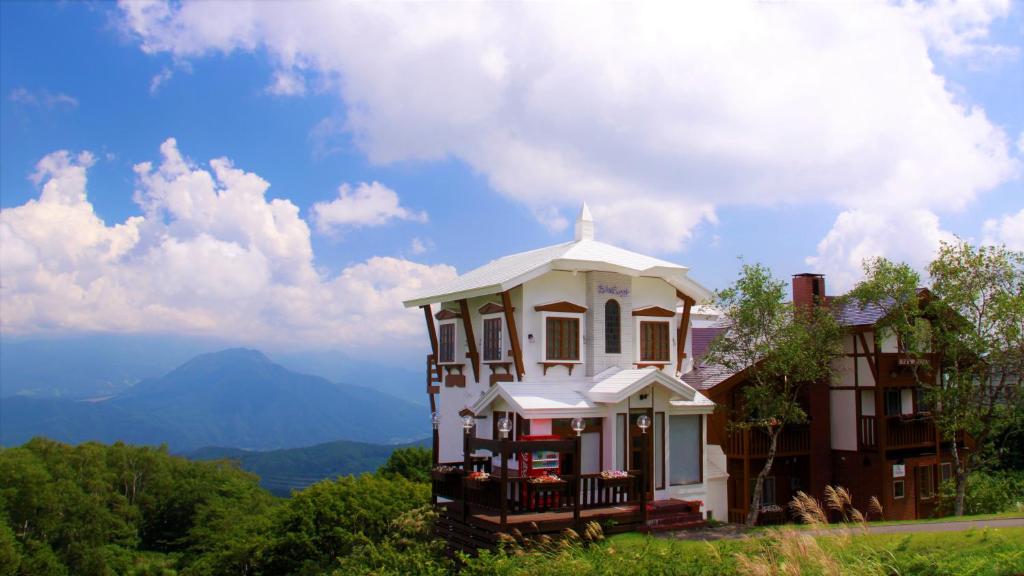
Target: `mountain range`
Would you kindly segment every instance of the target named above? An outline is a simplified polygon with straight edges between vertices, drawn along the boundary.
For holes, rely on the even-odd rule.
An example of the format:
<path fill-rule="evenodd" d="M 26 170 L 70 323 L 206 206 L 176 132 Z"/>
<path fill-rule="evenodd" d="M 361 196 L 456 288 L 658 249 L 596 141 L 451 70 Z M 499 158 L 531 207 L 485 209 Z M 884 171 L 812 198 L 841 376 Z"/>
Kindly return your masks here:
<path fill-rule="evenodd" d="M 0 337 L 0 398 L 17 395 L 45 398 L 87 399 L 121 394 L 142 381 L 160 377 L 195 356 L 230 348 L 231 344 L 217 340 L 166 334 L 89 334 L 48 338 L 16 339 L 6 336 Z M 426 395 L 422 393 L 424 377 L 418 358 L 389 359 L 387 365 L 335 350 L 306 349 L 302 350 L 271 350 L 268 354 L 272 360 L 295 372 L 318 376 L 334 382 L 342 382 L 369 387 L 420 404 L 426 404 Z"/>
<path fill-rule="evenodd" d="M 292 490 L 298 490 L 323 479 L 374 471 L 385 463 L 393 450 L 409 446 L 430 447 L 430 439 L 425 439 L 418 442 L 402 445 L 384 445 L 355 442 L 343 440 L 306 447 L 265 451 L 248 451 L 235 448 L 211 447 L 203 448 L 184 455 L 193 460 L 231 460 L 236 462 L 244 469 L 258 475 L 262 486 L 278 496 L 289 496 Z"/>
<path fill-rule="evenodd" d="M 122 441 L 139 444 L 167 444 L 173 452 L 186 452 L 210 445 L 255 450 L 288 448 L 341 440 L 389 444 L 409 442 L 429 436 L 429 417 L 424 407 L 373 388 L 332 382 L 323 377 L 298 373 L 274 362 L 257 350 L 237 348 L 197 356 L 161 376 L 114 388 L 108 395 L 89 399 L 42 396 L 7 396 L 0 401 L 0 444 L 17 445 L 38 434 L 71 443 L 93 440 L 104 442 Z M 379 370 L 376 381 L 386 381 L 390 376 L 388 369 Z"/>

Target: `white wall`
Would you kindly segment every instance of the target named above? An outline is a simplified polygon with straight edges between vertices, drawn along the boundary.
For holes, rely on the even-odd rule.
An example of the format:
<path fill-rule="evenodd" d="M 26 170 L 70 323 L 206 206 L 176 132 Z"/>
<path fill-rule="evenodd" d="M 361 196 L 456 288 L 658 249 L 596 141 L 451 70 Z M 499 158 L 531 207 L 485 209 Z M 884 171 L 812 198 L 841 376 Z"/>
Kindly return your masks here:
<path fill-rule="evenodd" d="M 633 363 L 633 341 L 634 335 L 631 327 L 632 293 L 632 282 L 629 276 L 609 272 L 588 272 L 586 282 L 586 305 L 589 309 L 586 324 L 588 337 L 587 342 L 587 351 L 586 376 L 593 376 L 613 366 L 628 367 Z M 616 300 L 620 307 L 620 354 L 606 354 L 604 333 L 605 321 L 605 304 L 612 299 Z"/>
<path fill-rule="evenodd" d="M 830 399 L 831 448 L 839 450 L 857 450 L 857 443 L 856 400 L 854 390 L 830 390 Z"/>
<path fill-rule="evenodd" d="M 875 405 L 874 390 L 861 390 L 861 405 L 862 415 L 868 416 L 872 416 L 876 415 Z"/>
<path fill-rule="evenodd" d="M 854 358 L 850 357 L 837 358 L 831 363 L 836 373 L 835 378 L 832 382 L 832 386 L 852 387 L 856 385 L 855 378 Z"/>
<path fill-rule="evenodd" d="M 913 414 L 913 390 L 905 388 L 901 390 L 901 414 Z"/>
<path fill-rule="evenodd" d="M 536 306 L 555 302 L 566 301 L 586 307 L 586 273 L 574 274 L 570 272 L 552 271 L 524 284 L 522 291 L 522 305 L 517 308 L 520 335 L 522 343 L 524 366 L 527 373 L 539 377 L 543 369 L 538 363 L 542 361 L 544 356 L 543 343 L 543 332 L 544 324 L 541 312 L 535 310 Z M 547 375 L 563 379 L 568 377 L 568 368 L 560 366 L 549 368 Z M 584 341 L 581 345 L 580 351 L 581 361 L 586 364 L 587 338 L 585 331 L 586 320 L 580 326 Z M 585 379 L 585 370 L 580 367 L 573 370 L 572 379 Z M 528 341 L 532 333 L 534 342 Z"/>

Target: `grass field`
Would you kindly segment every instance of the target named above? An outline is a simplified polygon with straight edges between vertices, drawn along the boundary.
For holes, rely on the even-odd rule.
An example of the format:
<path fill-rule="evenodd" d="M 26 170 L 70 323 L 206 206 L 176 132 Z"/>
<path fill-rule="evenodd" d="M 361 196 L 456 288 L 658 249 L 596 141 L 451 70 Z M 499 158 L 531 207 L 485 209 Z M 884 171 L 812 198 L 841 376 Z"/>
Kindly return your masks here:
<path fill-rule="evenodd" d="M 958 532 L 869 535 L 854 531 L 834 536 L 815 537 L 793 530 L 769 531 L 756 538 L 707 542 L 670 540 L 635 534 L 618 535 L 591 547 L 561 545 L 539 552 L 482 558 L 467 570 L 470 574 L 545 575 L 553 574 L 578 576 L 623 574 L 692 575 L 773 574 L 912 575 L 958 575 L 993 576 L 1024 574 L 1024 528 L 974 529 Z"/>

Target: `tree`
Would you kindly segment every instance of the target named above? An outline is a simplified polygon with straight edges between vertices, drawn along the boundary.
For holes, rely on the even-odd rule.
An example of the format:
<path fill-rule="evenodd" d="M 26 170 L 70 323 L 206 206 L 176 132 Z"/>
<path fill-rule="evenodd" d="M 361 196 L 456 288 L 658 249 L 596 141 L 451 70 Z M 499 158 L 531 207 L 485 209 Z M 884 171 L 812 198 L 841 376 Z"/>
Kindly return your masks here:
<path fill-rule="evenodd" d="M 878 258 L 865 262 L 865 279 L 850 293 L 863 305 L 872 304 L 883 307 L 886 316 L 878 323 L 877 339 L 890 330 L 897 335 L 906 354 L 920 357 L 934 351 L 938 358 L 941 377 L 917 369 L 918 363 L 913 363 L 915 378 L 932 410 L 934 420 L 944 439 L 949 441 L 954 462 L 956 491 L 954 514 L 963 515 L 968 473 L 994 456 L 991 441 L 1020 425 L 1024 357 L 1024 253 L 993 246 L 976 247 L 960 240 L 950 243 L 943 242 L 935 259 L 928 266 L 932 287 L 929 294 L 919 291 L 920 276 L 907 265 Z M 977 448 L 974 454 L 962 453 L 956 439 L 967 432 Z"/>
<path fill-rule="evenodd" d="M 378 473 L 387 476 L 400 476 L 415 482 L 430 482 L 430 476 L 432 465 L 432 453 L 429 449 L 421 447 L 410 447 L 395 449 L 390 455 L 387 461 L 379 468 Z"/>
<path fill-rule="evenodd" d="M 759 264 L 745 265 L 735 285 L 716 293 L 717 304 L 724 313 L 729 323 L 728 329 L 712 343 L 705 362 L 719 364 L 734 372 L 746 371 L 747 383 L 742 389 L 742 401 L 730 423 L 733 430 L 751 429 L 762 430 L 770 437 L 766 461 L 756 478 L 747 519 L 748 526 L 756 524 L 761 506 L 763 484 L 772 467 L 779 437 L 785 426 L 804 423 L 808 418 L 801 402 L 806 386 L 831 379 L 833 374 L 832 361 L 841 354 L 841 328 L 821 301 L 806 308 L 785 302 L 785 283 L 774 279 L 769 269 Z"/>

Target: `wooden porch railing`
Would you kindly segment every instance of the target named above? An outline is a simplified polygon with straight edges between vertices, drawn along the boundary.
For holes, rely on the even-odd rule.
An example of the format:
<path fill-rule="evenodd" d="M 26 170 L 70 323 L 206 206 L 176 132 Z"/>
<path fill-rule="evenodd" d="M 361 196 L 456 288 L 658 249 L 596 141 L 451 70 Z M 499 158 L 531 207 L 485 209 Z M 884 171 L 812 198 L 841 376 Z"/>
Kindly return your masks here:
<path fill-rule="evenodd" d="M 732 430 L 728 435 L 726 446 L 726 455 L 733 456 L 766 457 L 769 451 L 770 438 L 767 432 L 757 429 Z M 810 447 L 810 434 L 809 427 L 805 425 L 793 425 L 785 427 L 778 438 L 776 456 L 789 456 L 809 453 Z"/>
<path fill-rule="evenodd" d="M 936 433 L 934 423 L 930 418 L 920 418 L 912 420 L 905 420 L 900 417 L 888 417 L 886 435 L 887 447 L 892 448 L 910 447 L 934 444 L 936 440 Z"/>

